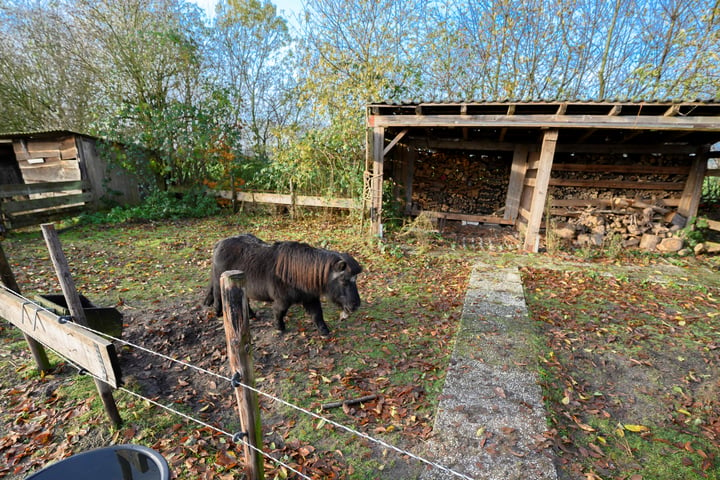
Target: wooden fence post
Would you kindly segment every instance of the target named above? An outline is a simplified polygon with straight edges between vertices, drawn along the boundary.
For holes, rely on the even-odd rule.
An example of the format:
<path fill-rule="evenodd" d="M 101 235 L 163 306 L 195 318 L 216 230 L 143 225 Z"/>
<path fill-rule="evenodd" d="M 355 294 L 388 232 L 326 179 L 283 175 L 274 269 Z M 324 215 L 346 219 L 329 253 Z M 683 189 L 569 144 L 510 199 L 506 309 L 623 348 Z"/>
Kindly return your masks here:
<path fill-rule="evenodd" d="M 53 264 L 67 304 L 72 317 L 75 323 L 84 326 L 88 326 L 80 298 L 70 272 L 67 260 L 62 250 L 61 245 L 53 224 L 42 224 L 41 227 L 50 255 Z M 122 425 L 122 420 L 112 395 L 112 387 L 106 383 L 94 377 L 95 383 L 106 413 L 113 423 L 117 426 Z"/>
<path fill-rule="evenodd" d="M 223 320 L 226 337 L 229 360 L 233 376 L 237 374 L 244 385 L 254 388 L 254 371 L 249 322 L 249 312 L 247 300 L 244 290 L 246 280 L 244 272 L 234 270 L 224 272 L 220 279 L 221 296 L 223 307 Z M 240 385 L 235 390 L 241 424 L 247 443 L 244 447 L 244 453 L 247 475 L 250 480 L 264 480 L 264 463 L 262 453 L 262 430 L 257 395 L 255 391 Z"/>
<path fill-rule="evenodd" d="M 33 356 L 39 372 L 47 372 L 50 368 L 49 360 L 42 344 L 38 342 L 27 334 L 23 333 L 25 339 Z M 9 289 L 20 295 L 20 289 L 0 242 L 0 281 Z"/>

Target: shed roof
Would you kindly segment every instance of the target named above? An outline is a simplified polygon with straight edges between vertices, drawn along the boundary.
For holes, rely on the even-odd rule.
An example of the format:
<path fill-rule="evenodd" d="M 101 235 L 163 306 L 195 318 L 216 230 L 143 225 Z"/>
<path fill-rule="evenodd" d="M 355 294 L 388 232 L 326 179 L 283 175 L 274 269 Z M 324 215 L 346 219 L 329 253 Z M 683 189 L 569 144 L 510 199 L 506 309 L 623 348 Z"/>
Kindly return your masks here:
<path fill-rule="evenodd" d="M 94 138 L 90 135 L 76 132 L 75 131 L 59 129 L 51 129 L 49 130 L 41 130 L 21 132 L 0 132 L 0 140 L 9 140 L 17 138 L 35 138 L 42 139 L 55 137 L 59 135 L 76 135 Z"/>
<path fill-rule="evenodd" d="M 710 145 L 720 142 L 720 102 L 713 100 L 699 101 L 632 101 L 539 101 L 521 102 L 511 101 L 465 102 L 375 103 L 367 106 L 368 125 L 399 131 L 408 128 L 424 128 L 423 136 L 427 139 L 448 142 L 448 148 L 452 148 L 452 142 L 461 142 L 467 146 L 481 146 L 485 141 L 501 149 L 504 144 L 537 143 L 538 135 L 545 129 L 559 129 L 558 143 L 609 146 L 656 145 L 665 147 Z"/>

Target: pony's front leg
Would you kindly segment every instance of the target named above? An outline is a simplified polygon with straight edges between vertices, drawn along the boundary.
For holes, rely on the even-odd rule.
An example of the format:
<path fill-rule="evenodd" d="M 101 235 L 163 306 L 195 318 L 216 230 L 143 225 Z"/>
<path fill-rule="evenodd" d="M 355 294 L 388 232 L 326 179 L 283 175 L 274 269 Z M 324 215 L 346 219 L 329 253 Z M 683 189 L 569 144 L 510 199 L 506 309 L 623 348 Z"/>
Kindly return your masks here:
<path fill-rule="evenodd" d="M 328 336 L 330 332 L 328 327 L 324 320 L 323 315 L 321 303 L 319 299 L 303 302 L 303 305 L 306 311 L 311 317 L 320 333 L 324 336 Z"/>

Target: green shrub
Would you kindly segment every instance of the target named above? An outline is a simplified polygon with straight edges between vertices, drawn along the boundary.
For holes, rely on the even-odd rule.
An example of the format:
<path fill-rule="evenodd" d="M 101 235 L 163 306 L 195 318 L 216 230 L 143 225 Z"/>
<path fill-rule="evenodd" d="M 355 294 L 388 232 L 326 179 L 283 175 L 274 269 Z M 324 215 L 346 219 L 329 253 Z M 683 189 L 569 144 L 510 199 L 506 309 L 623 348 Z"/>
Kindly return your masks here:
<path fill-rule="evenodd" d="M 680 236 L 685 239 L 689 247 L 693 247 L 696 245 L 705 241 L 708 233 L 708 223 L 706 218 L 697 218 L 693 217 L 688 222 L 687 226 L 680 231 Z"/>
<path fill-rule="evenodd" d="M 720 177 L 706 177 L 704 180 L 702 192 L 702 202 L 709 204 L 716 204 L 720 203 Z"/>
<path fill-rule="evenodd" d="M 215 197 L 201 190 L 194 190 L 184 193 L 178 193 L 156 190 L 149 194 L 140 205 L 125 207 L 115 207 L 107 211 L 81 215 L 79 222 L 83 224 L 121 223 L 134 220 L 145 221 L 152 221 L 164 219 L 203 218 L 219 213 L 219 207 Z"/>

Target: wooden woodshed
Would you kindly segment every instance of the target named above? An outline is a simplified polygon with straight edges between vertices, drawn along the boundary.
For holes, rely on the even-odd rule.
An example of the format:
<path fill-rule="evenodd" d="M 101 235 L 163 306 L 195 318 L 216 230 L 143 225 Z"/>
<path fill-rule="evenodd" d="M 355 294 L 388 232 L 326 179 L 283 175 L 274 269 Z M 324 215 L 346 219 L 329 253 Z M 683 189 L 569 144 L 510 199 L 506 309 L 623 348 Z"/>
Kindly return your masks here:
<path fill-rule="evenodd" d="M 98 209 L 105 201 L 125 205 L 138 203 L 140 199 L 138 181 L 131 175 L 118 167 L 108 164 L 98 153 L 97 138 L 69 131 L 52 131 L 0 134 L 0 220 L 10 229 L 39 223 L 79 212 Z"/>
<path fill-rule="evenodd" d="M 509 102 L 378 104 L 367 105 L 366 199 L 369 203 L 373 234 L 382 235 L 383 184 L 388 180 L 392 181 L 396 199 L 406 215 L 426 214 L 439 219 L 512 225 L 524 233 L 524 249 L 537 252 L 547 210 L 557 215 L 569 214 L 582 208 L 612 204 L 619 200 L 660 204 L 688 218 L 696 216 L 709 158 L 720 156 L 712 147 L 720 141 L 720 103 L 711 101 L 677 102 Z"/>

